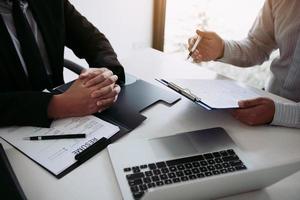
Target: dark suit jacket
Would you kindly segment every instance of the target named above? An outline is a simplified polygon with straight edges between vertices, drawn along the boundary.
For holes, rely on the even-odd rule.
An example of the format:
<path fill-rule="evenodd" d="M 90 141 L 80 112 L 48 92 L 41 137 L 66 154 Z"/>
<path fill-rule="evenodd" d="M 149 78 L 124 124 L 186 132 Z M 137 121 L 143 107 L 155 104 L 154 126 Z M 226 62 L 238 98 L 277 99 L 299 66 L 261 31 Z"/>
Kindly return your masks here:
<path fill-rule="evenodd" d="M 86 59 L 90 67 L 106 67 L 112 70 L 115 74 L 119 76 L 120 81 L 125 81 L 123 66 L 117 61 L 117 57 L 106 37 L 101 33 L 66 0 L 28 0 L 29 6 L 43 36 L 51 67 L 53 74 L 53 81 L 55 86 L 63 84 L 63 69 L 64 47 L 66 46 L 73 50 L 78 57 Z M 14 46 L 2 19 L 0 21 L 0 126 L 19 125 L 45 126 L 46 127 L 50 125 L 51 121 L 47 116 L 48 104 L 53 95 L 39 91 L 32 91 L 31 87 L 24 72 Z"/>

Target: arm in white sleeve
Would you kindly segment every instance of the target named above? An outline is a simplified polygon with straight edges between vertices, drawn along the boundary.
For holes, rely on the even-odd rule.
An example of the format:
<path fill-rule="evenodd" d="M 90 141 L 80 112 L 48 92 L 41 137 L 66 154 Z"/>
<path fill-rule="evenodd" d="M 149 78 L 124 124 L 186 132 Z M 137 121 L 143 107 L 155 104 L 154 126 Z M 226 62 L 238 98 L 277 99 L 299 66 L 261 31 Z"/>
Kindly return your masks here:
<path fill-rule="evenodd" d="M 300 128 L 300 103 L 291 103 L 287 104 L 275 102 L 275 114 L 272 122 L 271 125 L 275 125 L 289 127 Z"/>
<path fill-rule="evenodd" d="M 272 9 L 273 0 L 266 0 L 264 5 L 256 19 L 246 38 L 240 41 L 233 41 L 225 40 L 224 52 L 224 56 L 220 59 L 216 60 L 218 61 L 242 67 L 249 67 L 254 65 L 261 64 L 268 59 L 273 50 L 277 48 L 274 33 L 274 20 L 273 16 Z"/>

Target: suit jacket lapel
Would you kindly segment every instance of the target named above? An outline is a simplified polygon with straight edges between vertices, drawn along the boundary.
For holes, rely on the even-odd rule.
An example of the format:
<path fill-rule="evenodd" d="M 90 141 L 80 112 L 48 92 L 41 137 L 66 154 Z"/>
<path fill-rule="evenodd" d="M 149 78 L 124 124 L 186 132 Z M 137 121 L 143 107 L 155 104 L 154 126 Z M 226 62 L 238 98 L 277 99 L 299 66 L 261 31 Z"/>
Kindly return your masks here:
<path fill-rule="evenodd" d="M 0 51 L 1 59 L 5 60 L 5 65 L 1 67 L 7 68 L 6 69 L 11 76 L 17 87 L 17 89 L 24 90 L 31 88 L 30 84 L 24 71 L 12 40 L 7 29 L 1 16 L 0 17 L 0 34 L 1 42 Z"/>

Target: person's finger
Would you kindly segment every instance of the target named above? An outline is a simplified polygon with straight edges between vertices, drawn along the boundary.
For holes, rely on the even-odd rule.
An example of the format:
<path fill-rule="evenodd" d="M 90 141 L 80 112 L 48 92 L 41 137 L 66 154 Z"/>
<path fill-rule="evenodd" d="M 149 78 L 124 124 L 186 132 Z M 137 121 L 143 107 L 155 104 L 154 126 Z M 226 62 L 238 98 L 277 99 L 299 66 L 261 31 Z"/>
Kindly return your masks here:
<path fill-rule="evenodd" d="M 197 48 L 191 56 L 193 59 L 196 59 L 199 54 L 199 50 Z"/>
<path fill-rule="evenodd" d="M 106 68 L 91 68 L 87 69 L 84 69 L 79 76 L 80 79 L 83 79 L 88 77 L 91 76 L 95 75 L 99 73 L 102 73 L 108 69 Z"/>
<path fill-rule="evenodd" d="M 118 98 L 118 95 L 116 95 L 114 100 L 114 104 L 117 100 Z"/>
<path fill-rule="evenodd" d="M 95 85 L 91 87 L 90 87 L 92 91 L 100 90 L 102 88 L 106 87 L 110 85 L 115 85 L 117 80 L 118 80 L 118 76 L 114 75 L 113 75 L 102 82 Z"/>
<path fill-rule="evenodd" d="M 264 102 L 263 99 L 264 98 L 257 98 L 255 99 L 243 100 L 238 102 L 239 107 L 242 108 L 247 108 L 256 106 L 262 104 Z"/>
<path fill-rule="evenodd" d="M 189 38 L 188 41 L 189 46 L 192 46 L 194 43 L 195 42 L 194 37 L 193 38 Z"/>
<path fill-rule="evenodd" d="M 111 107 L 113 103 L 112 104 L 106 107 L 103 107 L 99 110 L 98 111 L 99 113 L 100 111 L 100 113 L 104 111 L 110 107 Z"/>
<path fill-rule="evenodd" d="M 197 48 L 192 55 L 192 58 L 197 59 L 197 58 L 200 59 L 203 57 L 201 53 Z"/>
<path fill-rule="evenodd" d="M 114 87 L 114 89 L 118 95 L 121 91 L 121 87 L 120 86 L 116 84 Z"/>
<path fill-rule="evenodd" d="M 87 86 L 85 87 L 89 87 L 100 83 L 104 81 L 109 77 L 113 75 L 113 73 L 109 70 L 103 72 L 102 73 L 98 71 L 93 73 L 93 77 L 87 81 L 85 85 Z"/>
<path fill-rule="evenodd" d="M 79 79 L 83 80 L 84 81 L 83 84 L 86 85 L 86 83 L 90 80 L 103 73 L 109 70 L 106 68 L 91 68 L 84 71 L 84 72 L 79 75 Z"/>
<path fill-rule="evenodd" d="M 192 57 L 196 58 L 200 56 L 201 56 L 201 54 L 199 50 L 197 48 L 192 55 Z"/>
<path fill-rule="evenodd" d="M 110 86 L 107 86 L 98 90 L 95 91 L 91 94 L 91 98 L 104 99 L 106 98 L 104 97 L 109 97 L 113 96 L 114 92 L 113 87 L 113 85 L 108 85 Z"/>
<path fill-rule="evenodd" d="M 91 76 L 91 73 L 85 72 L 83 74 L 82 72 L 79 76 L 79 79 L 84 80 L 84 79 L 88 80 Z"/>
<path fill-rule="evenodd" d="M 202 61 L 198 59 L 194 59 L 193 62 L 198 64 L 202 62 Z"/>
<path fill-rule="evenodd" d="M 79 77 L 80 78 L 86 78 L 88 75 L 89 74 L 88 69 L 83 69 L 80 74 Z"/>
<path fill-rule="evenodd" d="M 196 57 L 197 60 L 202 61 L 203 61 L 203 56 L 200 54 L 199 53 Z"/>
<path fill-rule="evenodd" d="M 207 53 L 208 51 L 206 46 L 203 46 L 201 43 L 201 46 L 200 44 L 196 50 L 195 50 L 194 54 L 194 58 L 198 60 L 201 59 L 201 61 L 208 61 L 209 59 L 208 53 Z"/>
<path fill-rule="evenodd" d="M 239 121 L 240 121 L 244 123 L 248 121 L 249 121 L 249 115 L 250 117 L 249 110 L 245 109 L 237 109 L 231 112 L 231 113 L 233 117 Z"/>
<path fill-rule="evenodd" d="M 99 74 L 96 76 L 87 81 L 85 85 L 86 87 L 90 87 L 100 83 L 104 81 L 110 77 L 113 76 L 113 72 L 109 70 L 108 70 L 104 72 Z"/>
<path fill-rule="evenodd" d="M 200 54 L 196 55 L 194 58 L 193 56 L 193 61 L 196 63 L 201 63 L 203 60 L 203 56 Z"/>
<path fill-rule="evenodd" d="M 99 75 L 100 74 L 104 72 L 103 70 L 91 70 L 90 72 L 83 75 L 81 75 L 80 74 L 79 79 L 83 81 L 83 85 L 86 86 L 87 82 L 92 79 Z"/>
<path fill-rule="evenodd" d="M 114 102 L 115 98 L 108 98 L 110 99 L 105 99 L 98 101 L 97 100 L 97 105 L 99 110 L 103 110 L 103 109 L 111 106 Z"/>
<path fill-rule="evenodd" d="M 189 45 L 188 50 L 191 51 L 194 44 L 196 42 L 197 36 L 195 36 L 191 38 L 188 40 Z"/>
<path fill-rule="evenodd" d="M 200 30 L 196 30 L 197 35 L 198 35 L 203 38 L 204 36 L 205 38 L 206 32 Z"/>
<path fill-rule="evenodd" d="M 198 35 L 202 37 L 202 39 L 205 38 L 209 39 L 213 39 L 217 37 L 217 34 L 214 32 L 204 31 L 198 30 L 196 31 L 197 35 Z"/>
<path fill-rule="evenodd" d="M 87 82 L 92 79 L 93 79 L 100 74 L 102 73 L 99 72 L 92 72 L 88 74 L 89 75 L 84 76 L 81 78 L 79 78 L 83 81 L 83 85 L 86 86 Z"/>
<path fill-rule="evenodd" d="M 98 98 L 103 97 L 107 95 L 112 92 L 114 88 L 114 84 L 110 84 L 112 85 L 109 85 L 105 87 L 103 87 L 99 89 L 92 92 L 91 95 L 92 98 Z"/>
<path fill-rule="evenodd" d="M 103 95 L 100 93 L 97 92 L 99 91 L 95 91 L 91 94 L 92 98 L 104 99 L 108 98 L 112 98 L 116 96 L 120 93 L 121 89 L 120 86 L 116 85 L 115 86 L 112 91 L 106 94 L 107 95 Z"/>

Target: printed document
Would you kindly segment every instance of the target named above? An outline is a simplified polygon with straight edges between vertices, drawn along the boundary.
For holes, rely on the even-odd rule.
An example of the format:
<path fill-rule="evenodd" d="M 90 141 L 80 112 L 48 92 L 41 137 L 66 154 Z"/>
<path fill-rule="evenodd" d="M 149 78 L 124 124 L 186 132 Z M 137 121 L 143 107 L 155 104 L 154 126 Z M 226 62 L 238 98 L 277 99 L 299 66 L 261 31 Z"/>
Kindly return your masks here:
<path fill-rule="evenodd" d="M 190 93 L 198 97 L 199 101 L 203 103 L 214 109 L 238 108 L 238 101 L 242 100 L 251 99 L 259 97 L 259 95 L 242 84 L 232 80 L 205 80 L 201 79 L 195 80 L 196 79 L 190 80 L 184 79 L 186 80 L 171 80 L 169 81 L 185 89 Z"/>
<path fill-rule="evenodd" d="M 102 137 L 109 138 L 119 131 L 119 127 L 104 121 L 94 116 L 86 116 L 84 117 L 76 117 L 57 120 L 53 122 L 50 128 L 30 127 L 12 127 L 0 129 L 0 136 L 5 140 L 25 154 L 57 176 L 59 174 L 76 162 L 75 156 L 102 138 Z M 34 141 L 28 140 L 24 140 L 24 137 L 36 136 L 68 134 L 78 134 L 81 133 L 85 133 L 87 138 L 69 139 L 45 140 Z"/>

